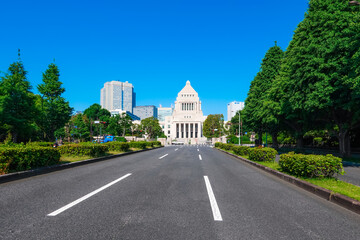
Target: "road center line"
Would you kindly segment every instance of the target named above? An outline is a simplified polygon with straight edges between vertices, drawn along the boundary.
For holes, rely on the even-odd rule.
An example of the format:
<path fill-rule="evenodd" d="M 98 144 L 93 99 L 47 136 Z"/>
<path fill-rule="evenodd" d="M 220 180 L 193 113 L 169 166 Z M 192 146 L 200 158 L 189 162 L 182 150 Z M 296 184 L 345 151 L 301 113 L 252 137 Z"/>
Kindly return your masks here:
<path fill-rule="evenodd" d="M 117 179 L 96 190 L 74 201 L 55 211 L 47 215 L 48 216 L 55 216 L 72 207 L 96 194 L 105 189 L 122 180 L 126 178 L 132 174 L 130 173 L 129 173 Z"/>
<path fill-rule="evenodd" d="M 161 159 L 167 156 L 169 154 L 166 154 L 160 157 L 158 158 Z"/>
<path fill-rule="evenodd" d="M 202 160 L 202 158 L 200 154 L 199 155 L 199 159 Z"/>
<path fill-rule="evenodd" d="M 207 190 L 211 206 L 212 212 L 213 212 L 213 216 L 215 221 L 223 221 L 220 211 L 218 207 L 217 202 L 215 197 L 209 180 L 207 176 L 204 176 L 205 183 Z"/>

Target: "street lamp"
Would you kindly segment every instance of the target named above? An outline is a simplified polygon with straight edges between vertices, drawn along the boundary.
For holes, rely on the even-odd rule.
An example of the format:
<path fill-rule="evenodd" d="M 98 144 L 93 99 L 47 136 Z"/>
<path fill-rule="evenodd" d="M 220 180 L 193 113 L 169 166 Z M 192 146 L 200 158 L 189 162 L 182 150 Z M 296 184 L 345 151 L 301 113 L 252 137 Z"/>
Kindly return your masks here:
<path fill-rule="evenodd" d="M 241 110 L 237 111 L 239 112 L 239 147 L 241 144 L 241 126 L 240 128 L 241 124 Z M 235 112 L 236 113 L 235 111 L 231 111 L 231 112 Z"/>

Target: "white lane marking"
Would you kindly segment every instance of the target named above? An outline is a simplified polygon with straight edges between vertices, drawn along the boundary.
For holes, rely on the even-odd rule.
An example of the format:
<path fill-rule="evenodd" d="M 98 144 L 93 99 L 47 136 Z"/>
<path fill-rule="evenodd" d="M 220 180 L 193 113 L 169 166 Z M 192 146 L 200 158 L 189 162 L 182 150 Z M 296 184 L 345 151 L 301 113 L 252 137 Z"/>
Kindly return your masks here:
<path fill-rule="evenodd" d="M 158 158 L 161 159 L 167 156 L 169 154 L 166 154 L 160 157 Z"/>
<path fill-rule="evenodd" d="M 207 176 L 204 176 L 204 178 L 208 194 L 214 219 L 216 221 L 223 221 L 219 208 L 217 204 L 216 198 L 215 197 L 209 180 Z"/>
<path fill-rule="evenodd" d="M 199 151 L 199 149 L 196 150 Z"/>
<path fill-rule="evenodd" d="M 48 216 L 55 216 L 72 207 L 98 193 L 103 190 L 120 181 L 126 178 L 132 174 L 130 173 L 129 173 L 117 179 L 96 190 L 74 201 L 55 211 L 47 215 Z"/>
<path fill-rule="evenodd" d="M 175 149 L 175 151 L 179 150 L 177 149 L 179 148 Z"/>
<path fill-rule="evenodd" d="M 202 160 L 202 158 L 200 154 L 199 155 L 199 159 Z"/>

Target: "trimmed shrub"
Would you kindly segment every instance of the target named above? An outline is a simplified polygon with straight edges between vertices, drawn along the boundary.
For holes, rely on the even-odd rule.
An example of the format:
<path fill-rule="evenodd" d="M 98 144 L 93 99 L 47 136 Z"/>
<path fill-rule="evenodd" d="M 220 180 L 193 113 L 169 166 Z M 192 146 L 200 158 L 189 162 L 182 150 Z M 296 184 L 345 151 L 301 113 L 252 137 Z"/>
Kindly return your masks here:
<path fill-rule="evenodd" d="M 250 147 L 244 146 L 238 146 L 234 145 L 233 144 L 232 149 L 236 155 L 242 155 L 240 156 L 248 155 L 249 153 Z"/>
<path fill-rule="evenodd" d="M 159 141 L 153 141 L 153 147 L 162 146 L 161 142 Z"/>
<path fill-rule="evenodd" d="M 146 149 L 147 143 L 146 141 L 137 141 L 139 142 L 131 141 L 133 142 L 129 142 L 129 144 L 130 148 L 145 149 Z"/>
<path fill-rule="evenodd" d="M 128 151 L 130 147 L 129 143 L 123 142 L 109 142 L 104 144 L 108 147 L 108 151 L 113 151 L 126 152 Z"/>
<path fill-rule="evenodd" d="M 86 155 L 90 156 L 95 157 L 103 156 L 108 150 L 108 145 L 104 144 L 85 143 L 81 143 L 79 144 L 75 144 L 63 145 L 57 148 L 60 153 L 66 155 L 70 155 L 81 156 Z"/>
<path fill-rule="evenodd" d="M 249 151 L 249 159 L 253 161 L 262 161 L 266 162 L 275 161 L 275 159 L 277 152 L 275 149 L 267 147 L 262 148 L 262 147 L 260 148 L 251 148 Z"/>
<path fill-rule="evenodd" d="M 222 144 L 221 142 L 216 142 L 215 145 L 215 147 L 220 148 L 221 148 Z"/>
<path fill-rule="evenodd" d="M 126 138 L 124 137 L 115 137 L 116 141 L 121 142 L 127 142 Z"/>
<path fill-rule="evenodd" d="M 25 144 L 27 145 L 25 146 L 33 146 L 48 147 L 53 147 L 54 142 L 29 142 Z"/>
<path fill-rule="evenodd" d="M 0 174 L 3 174 L 11 172 L 21 171 L 28 170 L 34 168 L 53 165 L 59 163 L 60 158 L 60 154 L 56 148 L 45 147 L 33 146 L 25 146 L 21 145 L 16 147 L 0 147 Z"/>
<path fill-rule="evenodd" d="M 279 164 L 282 170 L 283 171 L 296 176 L 313 178 L 322 177 L 332 177 L 336 174 L 343 174 L 344 170 L 342 164 L 342 159 L 329 154 L 325 156 L 321 155 L 310 155 L 296 154 L 293 152 L 286 154 L 281 154 L 280 157 Z"/>

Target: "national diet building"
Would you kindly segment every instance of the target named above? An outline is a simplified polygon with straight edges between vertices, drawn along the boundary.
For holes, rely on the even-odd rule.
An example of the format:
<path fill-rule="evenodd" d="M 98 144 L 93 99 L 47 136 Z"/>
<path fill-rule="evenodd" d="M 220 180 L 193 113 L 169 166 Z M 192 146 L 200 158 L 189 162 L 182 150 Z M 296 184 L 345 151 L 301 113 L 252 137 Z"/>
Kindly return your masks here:
<path fill-rule="evenodd" d="M 200 144 L 206 142 L 207 138 L 203 136 L 203 123 L 207 117 L 202 114 L 201 103 L 198 94 L 193 88 L 190 83 L 190 81 L 187 81 L 185 87 L 179 92 L 175 102 L 175 107 L 173 112 L 171 116 L 166 116 L 164 122 L 160 124 L 165 127 L 163 129 L 165 134 L 168 138 L 167 139 L 168 144 L 174 143 L 195 144 Z"/>

